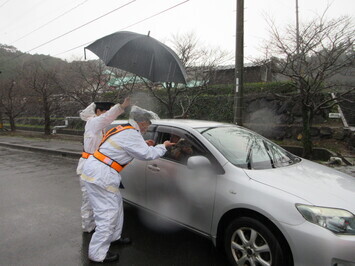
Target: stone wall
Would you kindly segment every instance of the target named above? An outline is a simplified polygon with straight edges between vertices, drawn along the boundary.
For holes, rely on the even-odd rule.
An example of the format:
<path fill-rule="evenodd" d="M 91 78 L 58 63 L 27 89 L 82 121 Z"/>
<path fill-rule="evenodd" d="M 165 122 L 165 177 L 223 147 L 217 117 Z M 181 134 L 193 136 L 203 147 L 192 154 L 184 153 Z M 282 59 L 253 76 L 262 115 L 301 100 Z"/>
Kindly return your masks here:
<path fill-rule="evenodd" d="M 277 140 L 290 139 L 296 139 L 300 140 L 302 136 L 302 118 L 301 105 L 297 98 L 286 98 L 282 99 L 272 95 L 254 96 L 249 95 L 244 99 L 243 126 L 253 130 L 268 138 Z M 328 117 L 329 111 L 324 111 L 315 115 L 312 128 L 311 126 L 311 135 L 313 139 L 334 139 L 347 142 L 349 146 L 355 148 L 355 141 L 354 132 L 349 129 L 344 127 L 340 118 L 332 119 Z"/>

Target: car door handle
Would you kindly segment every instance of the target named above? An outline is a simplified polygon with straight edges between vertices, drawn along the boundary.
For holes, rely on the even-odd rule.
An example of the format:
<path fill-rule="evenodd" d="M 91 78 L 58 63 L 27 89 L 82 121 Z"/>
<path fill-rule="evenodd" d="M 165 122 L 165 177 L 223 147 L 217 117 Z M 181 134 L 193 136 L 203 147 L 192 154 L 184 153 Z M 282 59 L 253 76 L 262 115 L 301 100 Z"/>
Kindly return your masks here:
<path fill-rule="evenodd" d="M 156 172 L 160 171 L 160 168 L 155 164 L 151 165 L 146 166 L 149 168 L 147 169 L 149 169 Z"/>

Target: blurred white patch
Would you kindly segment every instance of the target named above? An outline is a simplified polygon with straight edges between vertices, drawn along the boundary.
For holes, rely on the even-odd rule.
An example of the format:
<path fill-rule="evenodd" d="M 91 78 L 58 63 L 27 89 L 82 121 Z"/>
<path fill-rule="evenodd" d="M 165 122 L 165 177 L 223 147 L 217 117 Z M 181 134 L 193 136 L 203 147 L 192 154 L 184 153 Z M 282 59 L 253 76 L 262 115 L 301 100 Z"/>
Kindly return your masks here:
<path fill-rule="evenodd" d="M 160 232 L 175 232 L 181 230 L 182 228 L 172 222 L 168 220 L 153 214 L 149 213 L 145 211 L 140 211 L 139 213 L 139 217 L 142 223 L 148 228 L 155 231 Z"/>

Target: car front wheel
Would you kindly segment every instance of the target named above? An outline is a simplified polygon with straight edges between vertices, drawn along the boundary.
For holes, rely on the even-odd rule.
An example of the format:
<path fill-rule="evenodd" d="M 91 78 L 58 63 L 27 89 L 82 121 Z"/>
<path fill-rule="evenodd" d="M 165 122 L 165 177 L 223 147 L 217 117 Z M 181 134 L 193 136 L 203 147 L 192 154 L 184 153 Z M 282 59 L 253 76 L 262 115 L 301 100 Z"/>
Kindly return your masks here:
<path fill-rule="evenodd" d="M 272 266 L 287 265 L 285 263 L 286 253 L 282 249 L 278 240 L 271 230 L 266 227 L 262 222 L 250 217 L 241 217 L 232 221 L 227 228 L 225 236 L 224 247 L 228 258 L 232 265 L 251 266 Z"/>

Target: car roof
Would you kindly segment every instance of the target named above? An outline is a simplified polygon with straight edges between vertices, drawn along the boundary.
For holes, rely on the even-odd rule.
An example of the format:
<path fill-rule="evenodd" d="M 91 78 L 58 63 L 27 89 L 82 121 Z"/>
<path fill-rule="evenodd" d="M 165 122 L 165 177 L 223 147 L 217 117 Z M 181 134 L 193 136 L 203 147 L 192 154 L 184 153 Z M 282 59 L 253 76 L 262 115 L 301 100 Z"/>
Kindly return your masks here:
<path fill-rule="evenodd" d="M 151 120 L 152 124 L 157 125 L 174 126 L 184 128 L 192 128 L 196 129 L 199 128 L 214 127 L 229 126 L 233 126 L 233 124 L 220 122 L 203 120 L 183 119 L 161 119 L 157 120 Z M 111 124 L 123 124 L 129 122 L 126 120 L 116 120 Z"/>
<path fill-rule="evenodd" d="M 224 123 L 220 122 L 203 120 L 183 119 L 162 119 L 158 120 L 152 120 L 152 124 L 164 125 L 173 126 L 185 127 L 194 128 L 198 128 L 215 127 L 226 126 L 230 126 L 233 124 Z"/>

